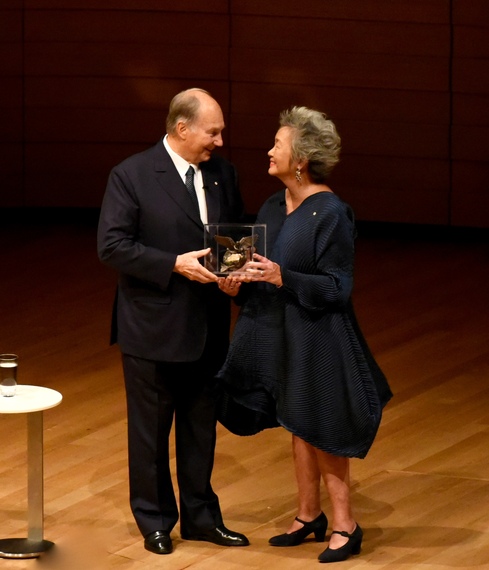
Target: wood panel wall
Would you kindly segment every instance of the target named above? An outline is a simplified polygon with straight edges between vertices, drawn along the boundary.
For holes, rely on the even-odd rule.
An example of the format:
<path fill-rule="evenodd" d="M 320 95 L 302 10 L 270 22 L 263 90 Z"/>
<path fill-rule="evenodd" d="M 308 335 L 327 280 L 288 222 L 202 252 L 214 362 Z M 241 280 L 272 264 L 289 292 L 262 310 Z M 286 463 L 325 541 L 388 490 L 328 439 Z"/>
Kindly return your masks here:
<path fill-rule="evenodd" d="M 489 6 L 485 0 L 412 0 L 408 2 L 373 0 L 221 0 L 0 0 L 0 185 L 0 206 L 59 207 L 99 207 L 110 167 L 128 155 L 152 144 L 163 134 L 168 101 L 178 90 L 196 85 L 209 89 L 222 104 L 227 124 L 224 153 L 237 164 L 248 211 L 255 214 L 264 199 L 281 185 L 267 175 L 267 151 L 272 145 L 280 110 L 293 105 L 306 105 L 326 111 L 336 123 L 343 140 L 343 156 L 330 181 L 334 190 L 354 207 L 359 220 L 480 227 L 489 227 L 489 110 L 488 48 Z"/>
<path fill-rule="evenodd" d="M 453 110 L 451 140 L 452 156 L 452 181 L 450 201 L 453 225 L 484 227 L 489 227 L 489 3 L 485 0 L 454 0 L 453 21 L 453 39 L 452 78 Z"/>
<path fill-rule="evenodd" d="M 0 207 L 22 206 L 24 202 L 23 189 L 23 55 L 22 0 L 0 0 Z"/>

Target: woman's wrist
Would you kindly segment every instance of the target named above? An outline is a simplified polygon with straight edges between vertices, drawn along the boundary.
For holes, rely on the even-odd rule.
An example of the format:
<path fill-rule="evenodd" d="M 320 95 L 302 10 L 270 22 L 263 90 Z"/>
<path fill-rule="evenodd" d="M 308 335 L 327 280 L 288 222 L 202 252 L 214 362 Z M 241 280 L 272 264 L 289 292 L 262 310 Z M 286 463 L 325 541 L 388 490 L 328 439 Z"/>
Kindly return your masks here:
<path fill-rule="evenodd" d="M 281 288 L 283 286 L 283 282 L 282 277 L 281 270 L 280 266 L 276 263 L 274 263 L 274 269 L 277 274 L 277 278 L 274 280 L 274 284 L 275 284 L 277 288 Z"/>

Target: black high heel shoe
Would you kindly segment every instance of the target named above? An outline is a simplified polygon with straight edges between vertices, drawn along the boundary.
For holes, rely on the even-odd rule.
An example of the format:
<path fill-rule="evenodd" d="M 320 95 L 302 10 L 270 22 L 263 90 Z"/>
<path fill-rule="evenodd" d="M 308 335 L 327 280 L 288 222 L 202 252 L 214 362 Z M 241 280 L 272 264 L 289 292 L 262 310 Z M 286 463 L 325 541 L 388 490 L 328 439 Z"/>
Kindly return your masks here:
<path fill-rule="evenodd" d="M 318 558 L 319 562 L 326 563 L 344 561 L 352 555 L 360 554 L 363 536 L 363 532 L 360 526 L 357 524 L 353 532 L 350 534 L 345 531 L 341 531 L 333 530 L 332 533 L 340 534 L 340 535 L 349 539 L 348 542 L 339 548 L 335 549 L 328 548 L 320 554 Z"/>
<path fill-rule="evenodd" d="M 296 531 L 275 536 L 269 539 L 269 544 L 273 546 L 282 546 L 280 547 L 296 546 L 302 543 L 306 537 L 312 533 L 314 533 L 316 542 L 323 542 L 325 538 L 328 522 L 325 515 L 322 511 L 317 518 L 310 522 L 304 521 L 297 517 L 294 519 L 304 525 L 303 527 Z"/>

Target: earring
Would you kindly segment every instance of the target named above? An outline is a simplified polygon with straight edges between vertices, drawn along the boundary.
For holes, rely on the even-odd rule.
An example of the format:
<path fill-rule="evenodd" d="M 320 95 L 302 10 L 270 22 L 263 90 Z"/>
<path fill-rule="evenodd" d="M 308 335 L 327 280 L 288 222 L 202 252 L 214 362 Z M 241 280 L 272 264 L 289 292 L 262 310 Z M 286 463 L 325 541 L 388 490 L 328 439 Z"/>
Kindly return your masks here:
<path fill-rule="evenodd" d="M 297 167 L 295 174 L 296 179 L 300 185 L 302 182 L 301 171 L 299 167 Z"/>

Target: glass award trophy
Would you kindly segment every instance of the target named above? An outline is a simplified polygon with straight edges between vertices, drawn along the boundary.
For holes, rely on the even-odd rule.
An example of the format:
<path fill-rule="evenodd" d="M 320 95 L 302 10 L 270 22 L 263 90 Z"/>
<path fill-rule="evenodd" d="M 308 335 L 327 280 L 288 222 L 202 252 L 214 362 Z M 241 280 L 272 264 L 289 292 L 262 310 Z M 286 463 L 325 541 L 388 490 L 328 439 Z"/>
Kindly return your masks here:
<path fill-rule="evenodd" d="M 266 257 L 266 224 L 215 223 L 204 225 L 204 248 L 210 247 L 212 251 L 206 256 L 205 265 L 207 269 L 219 276 L 226 276 L 232 273 L 245 272 L 247 262 L 252 260 L 253 253 L 257 253 Z"/>

